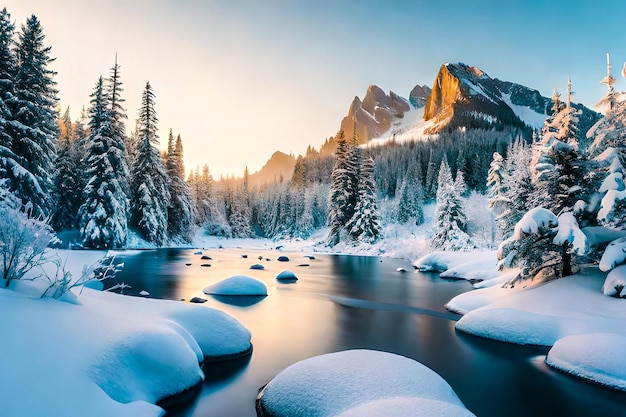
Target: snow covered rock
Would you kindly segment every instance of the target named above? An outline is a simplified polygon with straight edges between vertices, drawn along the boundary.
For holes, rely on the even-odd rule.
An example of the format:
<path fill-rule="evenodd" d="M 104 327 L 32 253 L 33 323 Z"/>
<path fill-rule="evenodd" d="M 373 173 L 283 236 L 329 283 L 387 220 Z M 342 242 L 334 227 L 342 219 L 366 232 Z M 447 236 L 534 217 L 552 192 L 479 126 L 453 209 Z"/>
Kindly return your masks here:
<path fill-rule="evenodd" d="M 367 416 L 382 415 L 376 412 L 386 405 L 379 403 L 388 401 L 405 411 L 401 414 L 392 414 L 396 416 L 412 416 L 417 414 L 409 414 L 409 408 L 417 402 L 430 405 L 421 416 L 437 416 L 444 415 L 473 416 L 472 412 L 467 411 L 450 386 L 436 373 L 420 363 L 405 357 L 385 352 L 366 350 L 349 350 L 319 356 L 307 359 L 290 366 L 275 377 L 263 390 L 257 402 L 257 409 L 275 417 L 296 417 Z M 453 414 L 447 414 L 442 410 L 452 410 Z M 444 402 L 444 404 L 434 404 L 430 401 Z"/>
<path fill-rule="evenodd" d="M 92 379 L 114 400 L 123 403 L 141 400 L 152 403 L 181 392 L 181 388 L 187 389 L 202 381 L 204 376 L 198 364 L 196 352 L 200 349 L 189 344 L 194 342 L 190 336 L 181 334 L 185 329 L 164 323 L 148 324 L 139 331 L 123 335 L 105 350 L 105 354 L 101 356 L 90 372 Z"/>
<path fill-rule="evenodd" d="M 289 257 L 282 255 L 284 256 L 280 256 L 276 259 L 280 262 L 287 262 L 289 261 Z"/>
<path fill-rule="evenodd" d="M 623 356 L 626 349 L 626 336 L 612 333 L 592 333 L 565 337 L 557 341 L 549 352 L 546 358 L 546 363 L 555 368 L 581 378 L 622 390 L 626 390 L 626 368 L 624 364 Z"/>
<path fill-rule="evenodd" d="M 616 266 L 623 263 L 626 259 L 626 237 L 615 240 L 608 245 L 604 252 L 599 264 L 599 269 L 605 272 L 610 270 Z"/>
<path fill-rule="evenodd" d="M 261 264 L 254 264 L 250 266 L 250 269 L 257 270 L 263 270 L 266 268 Z"/>
<path fill-rule="evenodd" d="M 465 252 L 435 251 L 421 257 L 414 261 L 412 265 L 417 269 L 424 272 L 433 271 L 443 272 L 448 270 L 470 262 L 476 262 L 480 261 L 497 263 L 496 252 L 494 251 L 482 252 L 477 251 Z"/>
<path fill-rule="evenodd" d="M 277 275 L 276 279 L 280 281 L 294 281 L 298 280 L 297 276 L 293 272 L 288 270 L 284 270 Z"/>
<path fill-rule="evenodd" d="M 622 291 L 626 286 L 626 265 L 620 265 L 613 269 L 608 273 L 604 283 L 602 287 L 602 291 L 604 295 L 609 296 L 613 296 L 626 297 L 626 291 Z M 621 289 L 618 295 L 618 290 L 621 286 Z"/>
<path fill-rule="evenodd" d="M 264 283 L 252 277 L 242 275 L 238 275 L 226 279 L 210 286 L 204 288 L 203 291 L 205 294 L 216 295 L 226 295 L 233 296 L 231 295 L 250 296 L 267 296 L 267 288 Z"/>

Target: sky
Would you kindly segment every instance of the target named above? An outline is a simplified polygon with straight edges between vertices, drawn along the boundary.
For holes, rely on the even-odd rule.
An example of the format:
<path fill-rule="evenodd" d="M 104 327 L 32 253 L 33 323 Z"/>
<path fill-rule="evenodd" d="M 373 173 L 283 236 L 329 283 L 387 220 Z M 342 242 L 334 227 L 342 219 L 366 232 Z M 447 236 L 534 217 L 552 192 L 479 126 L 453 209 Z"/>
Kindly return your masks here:
<path fill-rule="evenodd" d="M 574 100 L 593 107 L 607 90 L 599 81 L 606 73 L 606 52 L 610 52 L 617 90 L 626 89 L 626 81 L 619 75 L 626 56 L 626 31 L 623 27 L 626 5 L 620 0 L 586 1 L 530 0 L 172 0 L 4 0 L 18 29 L 32 13 L 41 21 L 52 56 L 62 112 L 69 106 L 73 117 L 78 117 L 81 107 L 89 105 L 89 96 L 99 76 L 108 76 L 118 54 L 129 132 L 134 126 L 143 89 L 149 80 L 155 94 L 161 145 L 165 149 L 169 129 L 182 137 L 187 171 L 207 164 L 213 176 L 242 175 L 246 166 L 251 173 L 258 171 L 275 151 L 303 155 L 308 145 L 318 148 L 327 138 L 335 134 L 355 95 L 362 98 L 371 83 L 406 97 L 416 84 L 431 86 L 442 63 L 460 62 L 479 67 L 492 77 L 527 85 L 550 97 L 555 89 L 565 94 L 568 76 L 573 80 Z"/>

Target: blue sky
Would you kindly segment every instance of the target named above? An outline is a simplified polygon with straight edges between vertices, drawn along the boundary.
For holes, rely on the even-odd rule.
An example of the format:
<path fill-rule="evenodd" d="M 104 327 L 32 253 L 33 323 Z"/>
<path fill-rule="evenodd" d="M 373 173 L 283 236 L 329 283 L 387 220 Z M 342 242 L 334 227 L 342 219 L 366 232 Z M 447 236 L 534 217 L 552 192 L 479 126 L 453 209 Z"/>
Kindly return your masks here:
<path fill-rule="evenodd" d="M 625 80 L 618 76 L 626 56 L 626 5 L 619 1 L 558 1 L 418 0 L 414 1 L 336 0 L 332 1 L 242 0 L 5 0 L 4 4 L 19 27 L 32 12 L 40 18 L 53 53 L 62 108 L 69 105 L 74 116 L 86 104 L 99 74 L 107 75 L 118 52 L 130 125 L 136 117 L 143 86 L 148 80 L 154 88 L 162 143 L 170 128 L 183 137 L 187 169 L 207 163 L 213 174 L 241 174 L 247 165 L 252 172 L 257 171 L 275 150 L 296 154 L 304 152 L 308 144 L 318 147 L 328 137 L 334 135 L 355 94 L 362 98 L 369 83 L 406 97 L 415 84 L 431 85 L 442 62 L 459 62 L 477 66 L 493 77 L 524 84 L 550 97 L 555 87 L 565 93 L 568 75 L 573 79 L 574 100 L 593 106 L 606 91 L 598 82 L 605 74 L 605 52 L 611 51 L 617 90 L 624 90 Z"/>

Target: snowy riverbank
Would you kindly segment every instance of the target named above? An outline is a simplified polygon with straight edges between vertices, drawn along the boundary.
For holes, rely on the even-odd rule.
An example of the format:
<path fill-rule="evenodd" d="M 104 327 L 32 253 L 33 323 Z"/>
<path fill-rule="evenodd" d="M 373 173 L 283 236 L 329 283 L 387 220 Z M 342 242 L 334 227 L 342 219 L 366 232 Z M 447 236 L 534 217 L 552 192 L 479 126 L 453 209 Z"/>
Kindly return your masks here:
<path fill-rule="evenodd" d="M 465 315 L 456 323 L 456 329 L 474 335 L 504 342 L 526 345 L 538 345 L 552 347 L 546 359 L 548 365 L 567 373 L 621 390 L 626 390 L 626 372 L 621 353 L 626 342 L 626 307 L 625 300 L 606 296 L 601 291 L 607 274 L 599 271 L 597 267 L 589 266 L 577 274 L 542 284 L 527 282 L 525 287 L 520 284 L 514 288 L 504 288 L 499 284 L 466 292 L 452 299 L 446 307 L 450 310 Z M 480 266 L 490 256 L 470 253 L 435 253 L 414 262 L 424 267 L 428 265 L 437 270 L 457 270 L 457 278 L 463 276 L 490 276 L 495 269 L 495 264 L 490 264 L 481 271 Z M 445 271 L 442 275 L 451 275 Z M 470 261 L 473 256 L 476 260 Z"/>
<path fill-rule="evenodd" d="M 155 404 L 160 400 L 184 391 L 201 382 L 204 376 L 200 365 L 206 357 L 213 359 L 246 353 L 251 350 L 250 333 L 233 318 L 217 310 L 178 302 L 130 297 L 84 288 L 74 290 L 74 296 L 64 297 L 65 301 L 36 297 L 32 281 L 17 282 L 11 289 L 0 289 L 0 313 L 5 319 L 0 322 L 0 334 L 4 335 L 0 350 L 0 382 L 5 388 L 0 393 L 1 414 L 5 417 L 66 416 L 74 415 L 111 417 L 138 416 L 146 417 L 163 415 L 163 410 Z M 80 276 L 83 261 L 89 262 L 104 253 L 90 251 L 60 252 L 61 257 L 67 259 L 66 267 L 76 276 Z"/>

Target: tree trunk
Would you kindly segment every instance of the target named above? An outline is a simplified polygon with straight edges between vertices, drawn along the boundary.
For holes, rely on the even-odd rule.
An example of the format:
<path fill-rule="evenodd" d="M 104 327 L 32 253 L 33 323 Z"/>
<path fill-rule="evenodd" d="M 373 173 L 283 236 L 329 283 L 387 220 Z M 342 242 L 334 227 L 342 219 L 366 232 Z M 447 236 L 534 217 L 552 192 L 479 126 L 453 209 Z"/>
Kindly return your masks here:
<path fill-rule="evenodd" d="M 565 241 L 562 247 L 562 277 L 564 277 L 572 275 L 572 256 L 569 250 L 569 242 Z"/>

